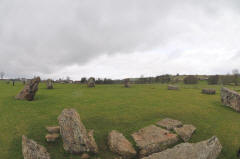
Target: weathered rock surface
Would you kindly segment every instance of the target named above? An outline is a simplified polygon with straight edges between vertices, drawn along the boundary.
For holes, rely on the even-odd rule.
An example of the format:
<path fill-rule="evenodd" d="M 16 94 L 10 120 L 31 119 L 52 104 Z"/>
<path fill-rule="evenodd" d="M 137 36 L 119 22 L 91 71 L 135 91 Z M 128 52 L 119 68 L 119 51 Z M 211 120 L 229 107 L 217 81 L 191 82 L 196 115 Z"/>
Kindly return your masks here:
<path fill-rule="evenodd" d="M 239 112 L 240 112 L 240 94 L 239 94 L 236 92 L 227 88 L 223 87 L 221 90 L 221 102 L 225 105 L 232 108 L 233 109 Z"/>
<path fill-rule="evenodd" d="M 202 93 L 204 94 L 208 94 L 213 95 L 211 94 L 216 94 L 216 90 L 214 89 L 210 89 L 204 88 L 206 89 L 202 89 Z"/>
<path fill-rule="evenodd" d="M 145 159 L 216 159 L 220 153 L 222 148 L 222 147 L 217 137 L 214 136 L 214 137 L 204 141 L 192 144 L 190 143 L 184 143 L 177 145 L 174 147 L 158 153 L 155 153 L 147 157 L 142 158 Z"/>
<path fill-rule="evenodd" d="M 90 130 L 88 133 L 89 143 L 88 141 L 89 145 L 90 152 L 97 153 L 98 153 L 98 147 L 95 140 L 94 135 L 94 130 Z"/>
<path fill-rule="evenodd" d="M 132 157 L 136 156 L 136 152 L 132 145 L 123 135 L 124 134 L 117 132 L 119 131 L 114 130 L 110 132 L 108 136 L 108 142 L 109 148 L 112 152 L 117 153 L 117 154 L 122 156 L 122 157 L 127 159 L 130 158 L 134 158 Z"/>
<path fill-rule="evenodd" d="M 33 100 L 35 95 L 38 90 L 38 85 L 40 81 L 40 78 L 38 77 L 36 78 L 35 78 L 29 81 L 28 82 L 25 86 L 24 89 L 14 98 L 21 100 L 26 100 L 31 101 Z"/>
<path fill-rule="evenodd" d="M 91 157 L 86 153 L 85 153 L 81 155 L 81 159 L 87 159 Z"/>
<path fill-rule="evenodd" d="M 183 142 L 187 142 L 189 139 L 190 141 L 190 139 L 192 135 L 196 129 L 196 127 L 192 125 L 188 124 L 186 124 L 179 128 L 174 128 L 174 131 L 185 141 Z"/>
<path fill-rule="evenodd" d="M 165 128 L 168 130 L 172 130 L 177 127 L 181 127 L 183 125 L 181 121 L 175 120 L 170 118 L 166 118 L 156 123 L 157 125 Z"/>
<path fill-rule="evenodd" d="M 180 88 L 178 86 L 170 85 L 168 85 L 168 90 L 178 90 Z"/>
<path fill-rule="evenodd" d="M 91 78 L 88 79 L 87 84 L 88 87 L 95 87 L 95 79 L 91 77 Z"/>
<path fill-rule="evenodd" d="M 130 81 L 127 77 L 127 79 L 124 79 L 124 87 L 129 88 L 130 86 Z"/>
<path fill-rule="evenodd" d="M 93 136 L 89 137 L 86 129 L 82 122 L 81 123 L 80 117 L 76 110 L 74 109 L 64 109 L 60 115 L 59 115 L 58 119 L 60 127 L 60 133 L 62 137 L 63 141 L 63 146 L 65 150 L 66 151 L 70 153 L 77 153 L 90 152 L 97 153 L 93 151 L 95 150 L 93 149 L 97 149 L 92 146 L 95 144 L 96 147 L 96 143 L 93 144 L 94 141 L 95 143 L 95 140 L 93 140 Z M 90 135 L 93 135 L 93 132 L 91 132 Z"/>
<path fill-rule="evenodd" d="M 54 142 L 59 138 L 59 134 L 55 133 L 51 134 L 47 134 L 45 137 L 46 141 L 49 142 Z"/>
<path fill-rule="evenodd" d="M 50 79 L 48 79 L 46 83 L 47 87 L 47 89 L 53 89 L 53 81 Z"/>
<path fill-rule="evenodd" d="M 34 141 L 30 139 L 29 139 L 23 135 L 22 138 L 22 151 L 24 159 L 50 159 L 50 156 L 45 147 L 42 146 L 38 144 Z"/>
<path fill-rule="evenodd" d="M 159 152 L 164 150 L 170 146 L 174 144 L 178 141 L 178 136 L 166 130 L 161 128 L 154 125 L 150 125 L 150 126 L 140 129 L 139 131 L 133 134 L 132 135 L 135 141 L 137 146 L 139 147 L 140 151 L 139 153 L 140 157 L 146 156 L 156 152 Z"/>
<path fill-rule="evenodd" d="M 60 133 L 60 127 L 58 126 L 47 126 L 46 128 L 49 133 Z"/>

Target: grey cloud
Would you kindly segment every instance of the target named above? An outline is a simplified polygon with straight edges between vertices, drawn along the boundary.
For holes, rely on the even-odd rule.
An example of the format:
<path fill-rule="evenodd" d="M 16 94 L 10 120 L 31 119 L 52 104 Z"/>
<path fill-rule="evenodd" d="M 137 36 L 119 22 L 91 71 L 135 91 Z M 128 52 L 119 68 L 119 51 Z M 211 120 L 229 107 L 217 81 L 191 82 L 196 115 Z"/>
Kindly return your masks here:
<path fill-rule="evenodd" d="M 165 48 L 170 43 L 182 41 L 181 46 L 171 46 L 176 48 L 175 50 L 181 51 L 178 56 L 176 52 L 169 54 L 169 58 L 179 58 L 190 43 L 199 47 L 209 47 L 204 40 L 204 35 L 209 38 L 210 31 L 214 29 L 216 21 L 223 16 L 222 13 L 229 12 L 239 12 L 239 1 L 235 0 L 226 1 L 222 0 L 203 1 L 189 0 L 185 1 L 173 0 L 134 0 L 130 1 L 124 0 L 115 1 L 109 0 L 94 1 L 84 0 L 43 0 L 39 1 L 25 0 L 0 0 L 0 68 L 13 76 L 17 76 L 40 73 L 41 74 L 50 74 L 64 68 L 75 64 L 80 66 L 86 64 L 90 61 L 104 54 L 113 55 L 119 53 L 124 54 L 136 52 L 145 52 L 153 50 L 157 48 Z M 211 46 L 218 44 L 213 43 Z M 222 45 L 221 41 L 218 45 Z"/>

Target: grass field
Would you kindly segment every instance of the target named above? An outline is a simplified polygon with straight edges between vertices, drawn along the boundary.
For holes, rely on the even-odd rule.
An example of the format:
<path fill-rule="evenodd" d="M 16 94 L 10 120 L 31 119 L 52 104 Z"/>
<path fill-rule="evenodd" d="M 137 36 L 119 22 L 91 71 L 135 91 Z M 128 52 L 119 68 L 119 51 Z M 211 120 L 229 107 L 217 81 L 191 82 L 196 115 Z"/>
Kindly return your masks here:
<path fill-rule="evenodd" d="M 170 117 L 196 126 L 197 130 L 190 142 L 196 142 L 207 139 L 214 135 L 220 139 L 223 149 L 219 159 L 232 159 L 236 158 L 236 153 L 240 145 L 240 114 L 222 105 L 220 101 L 220 86 L 209 86 L 205 83 L 201 83 L 197 85 L 180 85 L 181 89 L 178 91 L 167 91 L 167 85 L 158 84 L 134 85 L 130 88 L 125 88 L 120 85 L 97 85 L 96 88 L 88 88 L 84 85 L 74 84 L 55 84 L 55 89 L 51 90 L 47 90 L 45 84 L 41 83 L 34 102 L 14 100 L 14 96 L 24 87 L 20 82 L 13 86 L 0 81 L 0 159 L 23 159 L 21 149 L 21 137 L 23 134 L 32 139 L 45 146 L 50 154 L 52 159 L 79 159 L 80 157 L 76 155 L 72 155 L 64 152 L 61 140 L 54 144 L 49 144 L 45 142 L 45 138 L 46 133 L 45 126 L 58 125 L 57 117 L 64 108 L 75 108 L 79 113 L 83 122 L 87 129 L 95 129 L 95 138 L 100 150 L 98 157 L 102 159 L 113 159 L 115 156 L 107 149 L 107 133 L 114 129 L 121 131 L 133 144 L 133 141 L 130 134 L 146 126 L 166 117 Z M 217 89 L 217 95 L 207 95 L 201 94 L 201 88 L 212 87 Z"/>

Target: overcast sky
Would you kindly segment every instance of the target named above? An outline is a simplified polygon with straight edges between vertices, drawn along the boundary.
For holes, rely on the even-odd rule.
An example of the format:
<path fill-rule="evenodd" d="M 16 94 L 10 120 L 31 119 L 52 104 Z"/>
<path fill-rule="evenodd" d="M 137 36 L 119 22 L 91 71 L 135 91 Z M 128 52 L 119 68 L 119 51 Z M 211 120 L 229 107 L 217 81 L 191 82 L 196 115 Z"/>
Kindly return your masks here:
<path fill-rule="evenodd" d="M 174 74 L 178 73 L 183 74 L 222 74 L 231 73 L 232 69 L 236 68 L 240 69 L 240 0 L 127 0 L 0 0 L 0 71 L 5 71 L 8 77 L 31 77 L 35 75 L 39 75 L 44 78 L 57 78 L 69 76 L 75 80 L 85 77 L 93 76 L 98 77 L 119 78 L 147 76 L 154 76 L 167 73 Z"/>

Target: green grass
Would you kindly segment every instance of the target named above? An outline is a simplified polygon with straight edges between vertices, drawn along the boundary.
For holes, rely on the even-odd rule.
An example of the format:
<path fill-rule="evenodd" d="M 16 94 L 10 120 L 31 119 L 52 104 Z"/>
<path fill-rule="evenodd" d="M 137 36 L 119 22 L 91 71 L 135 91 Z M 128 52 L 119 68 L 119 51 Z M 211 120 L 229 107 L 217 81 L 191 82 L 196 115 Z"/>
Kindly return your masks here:
<path fill-rule="evenodd" d="M 130 88 L 125 88 L 120 85 L 97 85 L 96 88 L 88 88 L 84 85 L 74 84 L 55 84 L 55 89 L 51 90 L 47 90 L 44 83 L 41 83 L 34 102 L 14 100 L 14 96 L 23 88 L 23 84 L 17 83 L 13 86 L 0 81 L 0 158 L 7 159 L 23 159 L 21 151 L 21 137 L 23 134 L 43 145 L 47 148 L 51 155 L 51 159 L 76 159 L 80 156 L 65 153 L 63 149 L 61 139 L 58 143 L 50 144 L 46 143 L 45 138 L 46 133 L 45 126 L 58 125 L 57 117 L 64 108 L 75 108 L 79 113 L 83 122 L 87 129 L 94 129 L 96 141 L 99 147 L 100 152 L 97 156 L 103 159 L 111 159 L 115 156 L 107 149 L 107 134 L 114 129 L 121 131 L 133 144 L 133 141 L 130 134 L 146 126 L 166 117 L 170 117 L 196 126 L 197 130 L 190 142 L 196 142 L 207 139 L 214 135 L 220 139 L 223 149 L 219 159 L 232 159 L 236 158 L 236 153 L 240 145 L 240 114 L 221 104 L 219 91 L 221 86 L 209 86 L 204 83 L 196 85 L 180 85 L 181 89 L 178 91 L 167 91 L 167 85 L 157 84 L 147 85 L 134 85 Z M 201 88 L 212 87 L 217 89 L 217 95 L 207 95 L 201 94 Z M 239 90 L 240 86 L 233 89 Z"/>

